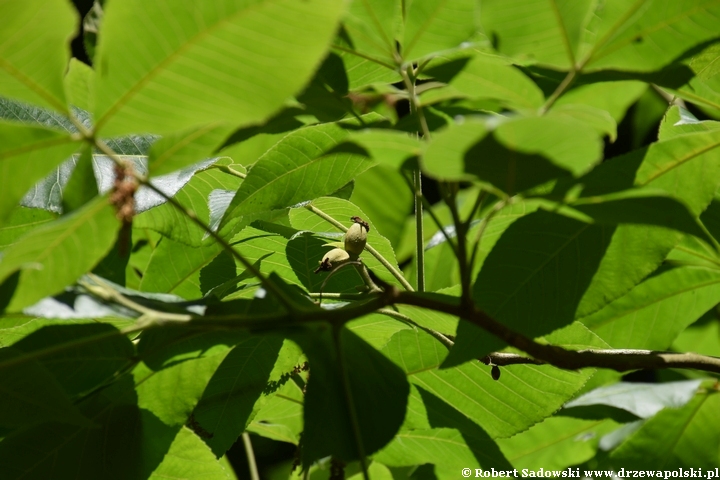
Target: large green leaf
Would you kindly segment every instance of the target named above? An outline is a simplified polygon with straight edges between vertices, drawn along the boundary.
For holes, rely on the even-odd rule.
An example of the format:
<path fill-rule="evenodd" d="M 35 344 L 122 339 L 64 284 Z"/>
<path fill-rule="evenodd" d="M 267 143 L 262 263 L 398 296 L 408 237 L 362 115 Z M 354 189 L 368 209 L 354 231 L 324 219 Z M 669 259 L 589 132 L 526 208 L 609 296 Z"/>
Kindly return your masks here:
<path fill-rule="evenodd" d="M 701 384 L 701 380 L 686 380 L 688 381 L 669 382 L 654 384 L 622 382 L 593 390 L 567 403 L 564 408 L 585 407 L 595 405 L 602 405 L 624 410 L 631 413 L 638 418 L 650 418 L 665 408 L 680 408 L 692 400 Z"/>
<path fill-rule="evenodd" d="M 606 112 L 618 123 L 625 117 L 626 111 L 647 89 L 647 84 L 639 81 L 618 81 L 614 82 L 599 82 L 582 85 L 572 89 L 559 98 L 551 110 L 563 108 L 567 105 L 573 105 L 580 104 L 590 106 Z"/>
<path fill-rule="evenodd" d="M 207 290 L 203 291 L 201 284 L 201 269 L 210 263 L 221 251 L 221 245 L 215 244 L 205 247 L 193 247 L 165 238 L 153 252 L 140 284 L 140 290 L 150 292 L 172 293 L 189 300 L 200 298 Z M 235 270 L 232 260 L 226 259 L 232 266 L 233 275 Z"/>
<path fill-rule="evenodd" d="M 3 194 L 0 198 L 0 222 L 6 220 L 12 210 L 31 187 L 72 154 L 79 146 L 74 138 L 64 132 L 39 127 L 3 122 L 0 126 L 0 176 L 3 186 Z"/>
<path fill-rule="evenodd" d="M 77 478 L 100 478 L 112 480 L 121 480 L 131 478 L 148 478 L 150 474 L 163 460 L 180 428 L 167 426 L 148 410 L 139 408 L 131 376 L 122 376 L 114 384 L 85 399 L 77 405 L 78 409 L 93 422 L 78 426 L 54 422 L 43 423 L 5 437 L 0 444 L 0 461 L 6 468 L 2 475 L 9 479 L 31 479 L 66 478 L 70 476 Z"/>
<path fill-rule="evenodd" d="M 445 50 L 456 48 L 471 37 L 476 31 L 477 2 L 473 0 L 417 0 L 404 3 L 405 22 L 403 35 L 401 56 L 406 62 L 439 53 Z"/>
<path fill-rule="evenodd" d="M 208 158 L 228 136 L 233 129 L 227 124 L 213 123 L 168 135 L 154 143 L 149 152 L 149 170 L 152 175 L 157 175 L 174 171 Z"/>
<path fill-rule="evenodd" d="M 30 357 L 37 353 L 39 363 L 46 369 L 69 396 L 75 396 L 88 391 L 106 381 L 133 361 L 135 350 L 129 339 L 121 334 L 114 326 L 98 323 L 88 324 L 64 324 L 48 325 L 37 330 L 13 344 L 12 348 Z"/>
<path fill-rule="evenodd" d="M 501 378 L 497 381 L 491 377 L 491 368 L 477 361 L 469 362 L 459 367 L 437 370 L 447 352 L 444 346 L 433 346 L 430 342 L 439 343 L 428 335 L 418 333 L 418 342 L 409 342 L 410 333 L 401 332 L 396 335 L 397 346 L 390 342 L 385 349 L 393 359 L 402 359 L 401 365 L 405 365 L 412 384 L 435 396 L 481 427 L 491 438 L 502 438 L 511 436 L 526 429 L 559 409 L 593 374 L 593 370 L 584 370 L 580 372 L 560 370 L 545 366 L 519 365 L 503 368 Z M 585 328 L 576 323 L 545 337 L 546 341 L 573 349 L 601 347 L 605 344 Z"/>
<path fill-rule="evenodd" d="M 715 19 L 720 13 L 720 3 L 716 0 L 640 0 L 632 3 L 621 0 L 606 1 L 589 26 L 596 38 L 586 53 L 587 63 L 586 70 L 613 69 L 645 72 L 660 69 L 689 49 L 703 42 L 718 37 Z"/>
<path fill-rule="evenodd" d="M 158 371 L 153 371 L 143 364 L 138 365 L 132 372 L 135 381 L 139 407 L 153 413 L 161 421 L 166 425 L 172 427 L 179 427 L 186 424 L 192 425 L 191 414 L 211 378 L 216 371 L 223 359 L 223 355 L 211 355 L 176 364 Z"/>
<path fill-rule="evenodd" d="M 80 209 L 65 217 L 32 230 L 14 245 L 5 250 L 0 265 L 0 279 L 4 280 L 13 273 L 20 271 L 18 284 L 8 308 L 12 310 L 18 310 L 35 302 L 46 296 L 56 293 L 94 267 L 107 253 L 115 242 L 120 223 L 116 218 L 114 208 L 105 197 L 99 197 L 94 201 L 90 202 Z"/>
<path fill-rule="evenodd" d="M 488 37 L 494 38 L 500 51 L 524 61 L 531 61 L 554 67 L 567 68 L 576 63 L 581 42 L 588 33 L 584 29 L 591 17 L 597 3 L 593 0 L 585 0 L 570 2 L 558 2 L 554 0 L 530 0 L 494 1 L 482 2 L 481 21 Z"/>
<path fill-rule="evenodd" d="M 34 228 L 54 220 L 56 216 L 50 212 L 44 210 L 24 207 L 17 207 L 12 210 L 7 222 L 4 226 L 0 227 L 0 250 L 4 250 L 14 243 L 23 235 Z"/>
<path fill-rule="evenodd" d="M 547 470 L 561 470 L 588 460 L 595 456 L 601 436 L 617 428 L 619 424 L 609 419 L 582 419 L 558 416 L 553 416 L 534 426 L 522 434 L 506 439 L 498 439 L 498 446 L 515 468 L 520 469 L 528 468 L 534 470 L 541 466 Z"/>
<path fill-rule="evenodd" d="M 656 268 L 680 239 L 681 234 L 664 228 L 626 224 L 615 227 L 584 223 L 571 218 L 540 210 L 517 220 L 506 230 L 486 259 L 473 287 L 473 295 L 480 308 L 509 327 L 533 337 L 545 334 L 593 312 L 626 293 Z M 460 322 L 458 336 L 452 355 L 452 364 L 484 355 L 504 344 L 468 322 Z"/>
<path fill-rule="evenodd" d="M 636 348 L 661 350 L 667 348 L 678 334 L 720 301 L 720 273 L 715 269 L 691 266 L 682 266 L 674 268 L 660 270 L 626 294 L 593 314 L 579 320 L 615 348 Z"/>
<path fill-rule="evenodd" d="M 231 470 L 229 472 L 202 441 L 199 437 L 186 427 L 179 431 L 162 462 L 150 475 L 149 480 L 161 480 L 170 478 L 178 480 L 194 480 L 204 478 L 215 480 L 230 480 L 234 477 Z"/>
<path fill-rule="evenodd" d="M 14 428 L 31 425 L 38 422 L 65 422 L 77 425 L 86 425 L 90 423 L 73 405 L 61 386 L 44 367 L 25 352 L 9 347 L 0 350 L 0 414 L 0 425 L 5 428 Z"/>
<path fill-rule="evenodd" d="M 589 70 L 614 69 L 644 72 L 658 70 L 692 47 L 717 35 L 714 20 L 720 12 L 720 3 L 712 0 L 701 2 L 693 0 L 641 0 L 630 2 L 624 0 L 559 2 L 555 0 L 515 0 L 511 2 L 501 1 L 483 2 L 482 22 L 488 36 L 495 39 L 499 50 L 524 61 L 532 61 L 554 68 L 568 70 L 572 68 Z"/>
<path fill-rule="evenodd" d="M 356 205 L 371 218 L 376 226 L 390 242 L 392 246 L 398 244 L 403 230 L 406 213 L 412 208 L 414 196 L 400 173 L 381 164 L 359 175 L 354 181 L 354 186 L 351 198 L 352 203 Z M 385 193 L 381 196 L 377 195 L 378 190 Z"/>
<path fill-rule="evenodd" d="M 462 180 L 477 179 L 491 184 L 510 194 L 525 190 L 561 176 L 580 175 L 588 170 L 601 156 L 601 138 L 593 127 L 569 118 L 558 115 L 554 116 L 515 119 L 501 122 L 493 131 L 491 122 L 466 119 L 463 123 L 452 125 L 435 135 L 423 156 L 424 172 L 437 179 Z"/>
<path fill-rule="evenodd" d="M 275 394 L 271 396 L 254 417 L 253 421 L 247 427 L 248 431 L 270 439 L 290 443 L 297 445 L 300 440 L 303 427 L 303 402 L 304 397 L 301 387 L 290 379 Z"/>
<path fill-rule="evenodd" d="M 390 64 L 395 63 L 396 37 L 402 21 L 402 6 L 399 0 L 360 0 L 351 3 L 350 7 L 343 21 L 343 25 L 352 43 L 353 50 L 377 58 Z"/>
<path fill-rule="evenodd" d="M 616 192 L 627 189 L 633 186 L 663 191 L 685 203 L 693 215 L 697 216 L 706 208 L 712 199 L 720 183 L 720 130 L 712 130 L 675 136 L 665 141 L 655 143 L 650 146 L 606 161 L 577 182 L 583 184 L 582 196 L 586 197 Z"/>
<path fill-rule="evenodd" d="M 70 55 L 69 43 L 76 29 L 77 17 L 71 5 L 61 0 L 20 2 L 2 1 L 3 20 L 0 30 L 0 89 L 2 95 L 48 106 L 60 112 L 68 112 L 63 84 L 63 78 Z"/>
<path fill-rule="evenodd" d="M 697 394 L 695 398 L 680 409 L 665 409 L 650 419 L 611 454 L 611 459 L 628 468 L 642 468 L 665 469 L 683 467 L 714 469 L 720 462 L 720 430 L 716 413 L 720 407 L 720 397 L 715 386 L 709 386 Z M 658 442 L 658 438 L 664 438 L 663 442 Z"/>
<path fill-rule="evenodd" d="M 111 136 L 132 132 L 166 133 L 217 121 L 246 125 L 266 119 L 306 82 L 322 58 L 343 8 L 343 3 L 330 0 L 311 0 L 299 3 L 292 0 L 258 0 L 254 1 L 224 0 L 220 3 L 178 3 L 165 1 L 148 5 L 138 0 L 108 4 L 103 21 L 101 40 L 95 62 L 98 67 L 96 109 L 97 129 Z M 138 10 L 143 10 L 142 21 L 138 21 Z"/>
<path fill-rule="evenodd" d="M 256 403 L 265 389 L 283 343 L 282 337 L 253 336 L 238 344 L 225 358 L 208 384 L 193 412 L 194 424 L 199 426 L 198 430 L 204 432 L 203 439 L 217 457 L 221 456 L 229 449 L 246 427 L 259 407 Z M 296 361 L 297 355 L 292 361 Z"/>
<path fill-rule="evenodd" d="M 344 461 L 356 460 L 363 455 L 371 455 L 390 441 L 398 430 L 404 417 L 409 389 L 405 374 L 394 364 L 376 350 L 345 328 L 339 327 L 333 331 L 326 327 L 295 333 L 290 337 L 300 345 L 309 360 L 311 371 L 305 399 L 302 460 L 307 467 L 315 460 L 331 455 Z"/>
<path fill-rule="evenodd" d="M 422 102 L 427 103 L 432 102 L 435 98 L 462 97 L 472 99 L 492 99 L 499 100 L 502 105 L 517 110 L 525 110 L 532 111 L 542 106 L 544 99 L 543 93 L 533 81 L 519 70 L 511 65 L 507 60 L 478 55 L 471 59 L 460 59 L 426 69 L 424 73 L 440 81 L 448 83 L 448 88 L 431 90 L 421 96 Z M 450 76 L 457 68 L 462 68 L 457 74 Z"/>
<path fill-rule="evenodd" d="M 288 207 L 318 197 L 331 194 L 348 183 L 357 175 L 371 167 L 374 163 L 356 149 L 338 152 L 331 151 L 347 136 L 348 130 L 337 124 L 324 124 L 301 129 L 289 134 L 267 152 L 256 162 L 232 200 L 221 225 L 238 216 Z M 366 120 L 373 120 L 376 116 L 368 116 Z"/>

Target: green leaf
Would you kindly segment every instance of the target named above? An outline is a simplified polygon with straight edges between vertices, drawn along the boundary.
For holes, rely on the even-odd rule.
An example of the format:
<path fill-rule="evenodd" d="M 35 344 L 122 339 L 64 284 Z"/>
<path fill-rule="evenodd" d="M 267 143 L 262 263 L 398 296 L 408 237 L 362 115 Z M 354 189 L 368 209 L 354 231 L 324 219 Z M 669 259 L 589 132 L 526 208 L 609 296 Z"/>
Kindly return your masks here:
<path fill-rule="evenodd" d="M 688 381 L 671 382 L 655 384 L 621 382 L 605 387 L 601 387 L 585 394 L 567 403 L 564 408 L 570 408 L 594 405 L 605 405 L 625 410 L 641 418 L 649 418 L 666 408 L 675 409 L 682 407 L 692 400 L 701 384 L 701 380 L 690 380 Z"/>
<path fill-rule="evenodd" d="M 232 470 L 228 471 L 212 453 L 199 437 L 186 427 L 183 427 L 178 433 L 165 457 L 155 471 L 150 475 L 149 480 L 158 480 L 170 478 L 180 480 L 193 480 L 201 478 L 206 478 L 214 480 L 225 479 L 233 479 Z"/>
<path fill-rule="evenodd" d="M 489 38 L 494 38 L 500 51 L 524 61 L 532 61 L 557 69 L 568 70 L 572 68 L 590 71 L 609 69 L 643 72 L 658 70 L 692 47 L 716 36 L 714 20 L 720 12 L 720 5 L 713 1 L 706 2 L 663 0 L 629 2 L 622 0 L 614 0 L 600 3 L 590 0 L 571 2 L 558 2 L 554 0 L 519 0 L 511 2 L 493 1 L 483 3 L 482 23 Z M 532 22 L 527 23 L 527 18 L 533 18 Z"/>
<path fill-rule="evenodd" d="M 349 10 L 343 20 L 343 25 L 352 43 L 354 50 L 380 59 L 391 64 L 395 61 L 394 53 L 396 48 L 395 43 L 396 34 L 402 24 L 402 9 L 401 2 L 396 0 L 362 0 L 351 3 Z"/>
<path fill-rule="evenodd" d="M 551 116 L 566 117 L 584 123 L 593 128 L 601 135 L 608 135 L 610 142 L 614 142 L 617 137 L 617 124 L 615 120 L 608 111 L 597 108 L 589 105 L 579 104 L 565 104 L 556 106 L 547 113 Z"/>
<path fill-rule="evenodd" d="M 45 368 L 69 396 L 74 396 L 91 390 L 110 378 L 133 361 L 135 350 L 130 340 L 119 332 L 114 326 L 97 323 L 90 324 L 65 324 L 47 325 L 28 335 L 13 344 L 12 349 L 25 354 L 29 358 L 37 356 L 37 362 Z"/>
<path fill-rule="evenodd" d="M 606 112 L 619 124 L 625 116 L 627 110 L 648 88 L 644 82 L 636 81 L 617 81 L 615 82 L 599 82 L 578 86 L 561 96 L 550 111 L 563 108 L 567 105 L 575 105 L 580 104 L 590 106 Z"/>
<path fill-rule="evenodd" d="M 665 409 L 646 422 L 640 429 L 633 434 L 611 454 L 611 459 L 629 468 L 642 468 L 665 469 L 684 467 L 714 469 L 720 462 L 720 452 L 716 447 L 720 442 L 720 430 L 716 413 L 720 407 L 720 396 L 715 388 L 711 387 L 698 393 L 693 400 L 680 409 Z M 664 438 L 663 442 L 657 442 L 658 438 Z"/>
<path fill-rule="evenodd" d="M 455 96 L 473 99 L 492 99 L 499 100 L 502 105 L 517 110 L 526 110 L 531 111 L 541 107 L 545 99 L 542 91 L 532 80 L 506 61 L 478 55 L 471 59 L 460 59 L 426 69 L 424 73 L 440 81 L 448 83 L 450 90 Z M 426 103 L 434 95 L 431 90 L 420 96 Z M 462 70 L 451 78 L 447 78 L 449 72 L 461 66 Z"/>
<path fill-rule="evenodd" d="M 372 220 L 380 232 L 390 241 L 391 245 L 398 245 L 405 225 L 406 214 L 413 206 L 413 195 L 401 173 L 382 164 L 372 168 L 355 178 L 351 201 Z M 377 191 L 383 191 L 383 196 L 378 195 Z"/>
<path fill-rule="evenodd" d="M 440 399 L 480 426 L 493 438 L 505 438 L 522 431 L 552 414 L 586 383 L 594 372 L 588 369 L 578 372 L 531 365 L 519 365 L 503 368 L 501 378 L 497 381 L 492 379 L 490 368 L 476 360 L 457 367 L 441 370 L 427 369 L 411 376 L 412 383 Z M 605 344 L 580 324 L 576 323 L 545 337 L 547 342 L 573 349 L 592 348 L 602 348 Z"/>
<path fill-rule="evenodd" d="M 152 371 L 144 364 L 138 365 L 132 372 L 135 381 L 139 407 L 150 411 L 168 426 L 183 426 L 186 422 L 192 423 L 189 419 L 214 374 L 215 374 L 226 355 L 219 354 L 196 357 L 190 360 L 174 364 L 157 371 Z"/>
<path fill-rule="evenodd" d="M 150 474 L 162 461 L 180 428 L 167 426 L 147 410 L 138 408 L 132 380 L 129 376 L 122 376 L 116 383 L 79 403 L 77 408 L 93 422 L 86 425 L 78 426 L 53 422 L 43 423 L 5 437 L 0 445 L 0 462 L 7 467 L 3 474 L 7 479 L 41 479 L 72 475 L 78 478 L 101 478 L 111 480 L 120 480 L 130 478 L 148 478 Z"/>
<path fill-rule="evenodd" d="M 629 225 L 613 227 L 587 224 L 577 220 L 541 210 L 518 219 L 507 229 L 486 259 L 473 287 L 473 296 L 480 307 L 489 314 L 511 328 L 532 337 L 542 335 L 591 313 L 624 294 L 655 269 L 679 240 L 680 234 L 663 228 Z M 467 322 L 460 322 L 458 336 L 452 355 L 452 364 L 482 355 L 498 348 L 503 343 Z"/>
<path fill-rule="evenodd" d="M 218 121 L 247 125 L 263 120 L 279 109 L 287 98 L 296 92 L 309 78 L 325 52 L 344 5 L 333 0 L 312 0 L 298 3 L 292 0 L 262 0 L 249 3 L 226 0 L 219 4 L 176 4 L 165 1 L 149 6 L 137 0 L 107 6 L 103 20 L 101 40 L 95 62 L 98 67 L 96 108 L 97 130 L 111 136 L 132 132 L 166 133 Z M 138 9 L 143 11 L 143 22 L 136 22 Z"/>
<path fill-rule="evenodd" d="M 181 132 L 167 135 L 153 144 L 149 152 L 149 171 L 153 176 L 181 169 L 196 162 L 207 159 L 222 143 L 232 131 L 232 127 L 226 124 L 212 123 Z"/>
<path fill-rule="evenodd" d="M 172 293 L 189 300 L 200 298 L 206 293 L 201 286 L 201 269 L 209 264 L 221 251 L 221 245 L 215 244 L 205 247 L 193 247 L 173 241 L 169 238 L 164 238 L 153 252 L 140 284 L 140 291 L 167 293 Z M 233 274 L 235 269 L 231 259 L 226 259 L 233 267 Z"/>
<path fill-rule="evenodd" d="M 89 112 L 94 110 L 95 88 L 95 72 L 91 67 L 75 58 L 71 58 L 69 64 L 67 73 L 64 79 L 65 89 L 69 104 L 76 107 Z"/>
<path fill-rule="evenodd" d="M 258 435 L 275 440 L 290 443 L 297 445 L 300 440 L 303 427 L 303 406 L 304 396 L 300 387 L 291 380 L 286 383 L 273 395 L 267 401 L 260 409 L 254 417 L 252 422 L 248 425 L 247 430 Z"/>
<path fill-rule="evenodd" d="M 587 171 L 601 156 L 600 139 L 594 128 L 567 118 L 549 116 L 502 121 L 490 134 L 491 123 L 466 120 L 462 123 L 452 125 L 434 136 L 423 157 L 424 172 L 437 179 L 462 180 L 477 179 L 489 183 L 511 194 L 531 188 L 558 177 L 570 175 L 578 176 Z"/>
<path fill-rule="evenodd" d="M 34 0 L 28 3 L 3 2 L 3 21 L 0 27 L 0 90 L 6 96 L 44 105 L 64 113 L 68 112 L 63 85 L 63 78 L 70 56 L 69 41 L 75 34 L 77 18 L 73 8 L 66 2 L 61 0 Z"/>
<path fill-rule="evenodd" d="M 635 287 L 630 292 L 591 315 L 581 318 L 580 321 L 615 348 L 631 348 L 661 350 L 666 349 L 683 329 L 696 320 L 716 304 L 720 298 L 720 274 L 714 269 L 691 266 L 682 266 L 669 269 L 662 269 Z"/>
<path fill-rule="evenodd" d="M 373 166 L 373 162 L 356 149 L 336 153 L 332 151 L 349 133 L 338 124 L 324 124 L 305 128 L 291 133 L 265 153 L 254 165 L 231 202 L 221 226 L 234 217 L 288 207 L 315 198 L 332 193 L 348 183 L 356 176 Z M 371 120 L 376 117 L 367 117 Z"/>
<path fill-rule="evenodd" d="M 456 48 L 471 37 L 476 31 L 477 2 L 473 0 L 427 0 L 407 2 L 405 6 L 405 20 L 401 56 L 407 62 L 435 54 L 445 50 Z"/>
<path fill-rule="evenodd" d="M 13 180 L 3 181 L 3 194 L 0 198 L 0 222 L 6 220 L 12 210 L 31 187 L 51 170 L 69 157 L 79 147 L 75 139 L 63 132 L 37 127 L 4 122 L 0 124 L 0 178 Z"/>
<path fill-rule="evenodd" d="M 4 250 L 13 244 L 26 233 L 35 228 L 54 220 L 56 216 L 50 212 L 44 210 L 24 207 L 19 206 L 12 210 L 7 222 L 0 229 L 0 250 Z"/>
<path fill-rule="evenodd" d="M 397 332 L 412 328 L 407 324 L 394 318 L 388 316 L 377 314 L 371 314 L 352 321 L 347 324 L 347 328 L 357 335 L 373 347 L 379 350 L 383 349 L 390 340 Z"/>
<path fill-rule="evenodd" d="M 146 365 L 153 370 L 160 370 L 178 363 L 204 356 L 211 356 L 224 354 L 239 342 L 247 340 L 247 334 L 243 332 L 228 332 L 208 331 L 204 329 L 195 329 L 187 327 L 165 327 L 167 328 L 147 331 L 140 337 L 138 345 L 138 353 Z"/>
<path fill-rule="evenodd" d="M 606 161 L 577 182 L 583 184 L 582 196 L 594 196 L 624 190 L 633 186 L 646 188 L 650 190 L 661 190 L 685 203 L 693 215 L 697 216 L 707 207 L 720 183 L 720 158 L 717 154 L 717 149 L 720 145 L 720 129 L 711 131 L 685 134 L 655 143 L 650 146 Z"/>
<path fill-rule="evenodd" d="M 345 69 L 348 81 L 348 89 L 352 91 L 356 91 L 372 85 L 382 85 L 396 83 L 402 81 L 401 77 L 395 69 L 394 64 L 389 64 L 370 59 L 354 52 L 351 46 L 339 35 L 335 41 L 333 48 L 334 52 L 340 57 Z"/>
<path fill-rule="evenodd" d="M 64 422 L 77 425 L 85 425 L 89 424 L 88 420 L 75 408 L 61 386 L 41 364 L 33 360 L 33 356 L 11 347 L 7 347 L 0 350 L 0 405 L 0 426 L 14 428 L 47 421 Z"/>
<path fill-rule="evenodd" d="M 498 439 L 498 445 L 502 451 L 515 468 L 520 469 L 528 468 L 533 470 L 540 466 L 547 470 L 561 470 L 574 465 L 579 465 L 595 456 L 601 436 L 617 428 L 618 424 L 611 420 L 588 420 L 555 416 L 546 419 L 522 434 L 506 439 Z"/>
<path fill-rule="evenodd" d="M 235 346 L 233 350 L 227 355 L 208 384 L 193 412 L 193 421 L 203 429 L 205 442 L 217 457 L 221 456 L 229 449 L 246 427 L 259 407 L 256 403 L 265 389 L 283 343 L 282 338 L 270 336 L 253 336 Z"/>
<path fill-rule="evenodd" d="M 556 68 L 567 69 L 577 61 L 580 54 L 579 50 L 588 33 L 584 30 L 595 11 L 597 1 L 585 0 L 569 2 L 558 2 L 554 0 L 516 0 L 510 1 L 491 0 L 482 3 L 481 19 L 486 35 L 494 41 L 500 51 L 525 62 L 535 62 Z M 526 21 L 532 17 L 532 22 Z"/>
<path fill-rule="evenodd" d="M 30 231 L 17 243 L 5 250 L 0 265 L 0 279 L 3 280 L 17 271 L 21 272 L 18 286 L 8 307 L 12 311 L 16 311 L 30 305 L 44 297 L 56 293 L 91 269 L 101 260 L 114 244 L 120 224 L 116 218 L 113 206 L 102 196 L 69 215 Z"/>
<path fill-rule="evenodd" d="M 364 129 L 357 132 L 353 132 L 348 135 L 344 141 L 355 144 L 366 150 L 371 158 L 376 161 L 382 166 L 390 167 L 394 169 L 399 169 L 407 159 L 420 155 L 422 148 L 422 144 L 419 139 L 406 133 L 392 130 L 370 129 Z"/>
<path fill-rule="evenodd" d="M 362 455 L 371 455 L 390 441 L 398 430 L 404 417 L 409 387 L 404 373 L 384 356 L 344 327 L 333 333 L 324 327 L 323 329 L 293 334 L 291 338 L 300 345 L 308 358 L 312 371 L 305 398 L 303 444 L 302 456 L 303 464 L 309 466 L 313 461 L 329 455 L 347 461 L 358 459 Z"/>
<path fill-rule="evenodd" d="M 185 209 L 193 211 L 205 224 L 209 224 L 211 220 L 211 213 L 209 199 L 213 190 L 236 190 L 243 181 L 238 177 L 224 172 L 223 168 L 233 165 L 232 160 L 226 158 L 213 162 L 203 163 L 198 171 L 197 165 L 181 171 L 190 175 L 182 175 L 178 178 L 169 177 L 169 182 L 177 193 L 173 196 Z M 147 228 L 159 232 L 177 242 L 196 247 L 209 243 L 212 239 L 204 241 L 207 237 L 206 232 L 197 225 L 182 212 L 172 205 L 163 202 L 163 204 L 150 209 L 135 217 L 133 225 L 137 228 Z"/>
<path fill-rule="evenodd" d="M 720 122 L 708 120 L 700 121 L 690 112 L 684 108 L 672 105 L 666 112 L 660 125 L 660 129 L 658 133 L 658 140 L 665 141 L 683 134 L 699 132 L 705 132 L 720 129 Z"/>
<path fill-rule="evenodd" d="M 90 145 L 85 145 L 77 161 L 73 158 L 74 167 L 71 175 L 61 195 L 62 199 L 62 211 L 68 213 L 78 209 L 98 195 L 98 189 L 96 180 L 94 175 L 93 160 Z"/>
<path fill-rule="evenodd" d="M 701 2 L 690 0 L 675 1 L 671 0 L 640 1 L 631 3 L 620 0 L 605 3 L 603 10 L 596 11 L 596 16 L 590 26 L 597 40 L 586 55 L 588 59 L 586 70 L 612 69 L 645 72 L 660 69 L 689 49 L 703 42 L 717 37 L 717 31 L 714 19 L 720 14 L 720 4 L 713 0 Z"/>
<path fill-rule="evenodd" d="M 492 468 L 501 469 L 511 469 L 510 465 L 498 450 L 497 445 L 489 439 L 478 439 L 466 436 L 456 429 L 446 428 L 436 428 L 432 429 L 415 429 L 399 433 L 389 445 L 374 456 L 376 460 L 390 466 L 412 466 L 420 464 L 431 463 L 446 468 L 482 468 L 488 470 Z"/>
<path fill-rule="evenodd" d="M 712 240 L 700 225 L 697 220 L 684 204 L 665 194 L 661 191 L 654 195 L 650 189 L 634 189 L 604 196 L 592 197 L 585 197 L 571 204 L 572 208 L 589 216 L 598 224 L 639 224 L 661 226 L 699 237 L 712 245 Z"/>

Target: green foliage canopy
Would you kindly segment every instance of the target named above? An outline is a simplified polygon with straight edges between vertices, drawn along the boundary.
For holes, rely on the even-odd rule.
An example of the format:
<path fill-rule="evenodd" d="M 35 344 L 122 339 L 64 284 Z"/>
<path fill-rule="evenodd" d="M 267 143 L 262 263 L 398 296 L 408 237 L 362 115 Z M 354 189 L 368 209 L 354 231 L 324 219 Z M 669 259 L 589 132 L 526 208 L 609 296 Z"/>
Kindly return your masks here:
<path fill-rule="evenodd" d="M 299 466 L 290 477 L 328 478 L 328 463 L 367 478 L 458 478 L 462 469 L 713 468 L 720 464 L 718 305 L 720 301 L 720 0 L 353 0 L 218 0 L 213 2 L 112 0 L 95 4 L 98 39 L 86 37 L 93 67 L 70 58 L 69 42 L 80 19 L 66 0 L 0 1 L 0 459 L 4 478 L 227 479 L 236 476 L 223 456 L 244 432 L 297 445 Z M 365 251 L 330 272 L 315 272 L 330 248 L 340 247 L 354 216 L 368 223 Z M 621 381 L 619 371 L 686 366 L 661 378 L 677 381 L 638 388 Z M 630 108 L 637 148 L 610 158 L 608 145 L 620 138 Z M 419 185 L 430 178 L 439 188 L 439 201 L 432 205 Z M 644 139 L 661 123 L 649 146 Z"/>

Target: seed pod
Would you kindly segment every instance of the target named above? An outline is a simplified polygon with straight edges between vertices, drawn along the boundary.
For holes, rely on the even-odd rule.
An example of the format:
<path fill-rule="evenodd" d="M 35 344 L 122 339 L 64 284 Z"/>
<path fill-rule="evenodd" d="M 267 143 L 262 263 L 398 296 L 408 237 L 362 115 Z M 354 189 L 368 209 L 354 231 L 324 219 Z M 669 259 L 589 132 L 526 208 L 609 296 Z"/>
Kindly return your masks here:
<path fill-rule="evenodd" d="M 317 274 L 321 271 L 329 271 L 338 265 L 344 263 L 350 259 L 350 255 L 344 250 L 340 248 L 335 248 L 326 253 L 323 258 L 318 268 L 313 272 Z"/>
<path fill-rule="evenodd" d="M 345 249 L 350 255 L 359 256 L 362 252 L 366 244 L 367 236 L 367 229 L 362 223 L 354 223 L 346 232 L 344 241 Z"/>

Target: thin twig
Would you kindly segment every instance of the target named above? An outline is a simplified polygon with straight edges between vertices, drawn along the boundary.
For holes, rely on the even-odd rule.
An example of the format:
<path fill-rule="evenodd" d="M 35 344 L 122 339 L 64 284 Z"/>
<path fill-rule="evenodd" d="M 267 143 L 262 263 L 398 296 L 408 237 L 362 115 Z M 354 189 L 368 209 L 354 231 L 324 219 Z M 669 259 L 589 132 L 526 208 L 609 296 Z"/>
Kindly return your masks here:
<path fill-rule="evenodd" d="M 454 342 L 442 333 L 428 327 L 423 326 L 417 323 L 407 316 L 394 310 L 387 308 L 377 310 L 377 313 L 402 321 L 404 323 L 408 324 L 425 332 L 432 336 L 449 349 L 454 345 Z"/>
<path fill-rule="evenodd" d="M 539 112 L 540 115 L 544 115 L 554 104 L 567 89 L 571 86 L 575 79 L 577 75 L 577 70 L 573 67 L 540 109 Z"/>
<path fill-rule="evenodd" d="M 443 235 L 453 251 L 454 254 L 457 258 L 457 251 L 456 246 L 449 235 L 432 208 L 432 206 L 424 195 L 420 192 L 416 192 L 414 187 L 413 182 L 404 175 L 401 175 L 410 189 L 413 195 L 419 194 L 424 206 L 425 210 L 429 215 L 435 224 Z"/>
<path fill-rule="evenodd" d="M 462 304 L 467 305 L 472 305 L 470 275 L 468 270 L 467 251 L 467 241 L 466 234 L 467 224 L 461 220 L 457 204 L 457 192 L 459 187 L 456 183 L 450 184 L 445 184 L 441 183 L 441 188 L 443 191 L 443 199 L 448 206 L 450 210 L 456 230 L 457 248 L 457 257 L 460 271 L 460 275 L 462 294 Z"/>
<path fill-rule="evenodd" d="M 422 177 L 419 166 L 413 170 L 413 185 L 415 192 L 414 201 L 415 219 L 416 241 L 416 266 L 417 290 L 422 293 L 425 289 L 425 261 L 424 263 L 425 255 L 423 215 L 422 190 L 421 181 L 422 183 Z"/>
<path fill-rule="evenodd" d="M 469 272 L 472 274 L 481 242 L 485 232 L 490 222 L 494 216 L 506 206 L 511 203 L 511 199 L 500 200 L 487 215 L 483 219 L 477 233 L 472 246 L 472 250 L 469 263 Z"/>
<path fill-rule="evenodd" d="M 426 297 L 395 291 L 394 302 L 432 309 L 460 317 L 489 332 L 514 347 L 527 353 L 536 359 L 565 370 L 576 370 L 582 368 L 606 368 L 622 372 L 631 370 L 644 369 L 689 368 L 712 372 L 720 373 L 720 358 L 692 353 L 672 353 L 643 350 L 592 350 L 574 351 L 553 345 L 541 344 L 507 327 L 476 308 L 469 309 L 465 306 L 442 302 Z"/>
<path fill-rule="evenodd" d="M 251 480 L 260 480 L 260 478 L 254 453 L 251 441 L 250 436 L 247 432 L 243 432 L 242 435 L 243 443 L 247 458 L 248 462 L 248 467 L 250 472 L 250 476 Z"/>

